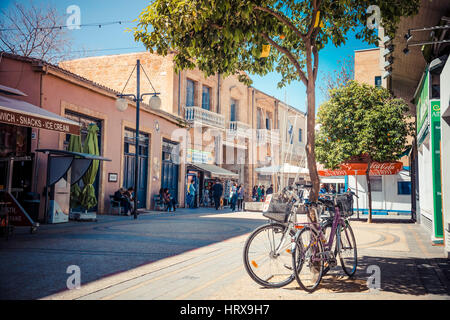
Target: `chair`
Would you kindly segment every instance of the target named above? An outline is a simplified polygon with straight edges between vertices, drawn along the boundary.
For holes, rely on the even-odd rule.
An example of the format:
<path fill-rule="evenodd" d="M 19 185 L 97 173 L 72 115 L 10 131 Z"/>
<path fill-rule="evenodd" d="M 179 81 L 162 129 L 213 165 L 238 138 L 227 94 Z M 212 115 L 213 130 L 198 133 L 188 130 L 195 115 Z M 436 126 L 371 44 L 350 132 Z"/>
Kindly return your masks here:
<path fill-rule="evenodd" d="M 115 200 L 113 195 L 110 195 L 109 198 L 110 198 L 110 202 L 111 210 L 116 209 L 118 209 L 118 215 L 121 215 L 123 206 L 122 208 L 120 201 Z"/>
<path fill-rule="evenodd" d="M 160 195 L 158 194 L 153 196 L 154 206 L 154 210 L 161 211 L 167 211 L 166 206 L 162 200 L 160 199 Z"/>

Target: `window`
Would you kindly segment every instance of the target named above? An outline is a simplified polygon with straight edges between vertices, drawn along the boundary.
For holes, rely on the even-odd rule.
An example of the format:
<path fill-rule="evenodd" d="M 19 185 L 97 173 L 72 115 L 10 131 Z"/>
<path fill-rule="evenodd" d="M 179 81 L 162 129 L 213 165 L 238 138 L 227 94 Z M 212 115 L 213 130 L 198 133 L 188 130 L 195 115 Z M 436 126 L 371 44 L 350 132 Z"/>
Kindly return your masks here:
<path fill-rule="evenodd" d="M 262 112 L 261 108 L 257 108 L 257 129 L 262 129 Z"/>
<path fill-rule="evenodd" d="M 382 177 L 376 176 L 373 176 L 369 177 L 369 178 L 371 186 L 371 191 L 374 192 L 382 192 Z"/>
<path fill-rule="evenodd" d="M 302 130 L 303 129 L 299 128 L 299 142 L 302 142 Z"/>
<path fill-rule="evenodd" d="M 202 108 L 206 110 L 210 110 L 210 94 L 211 88 L 207 87 L 208 86 L 203 86 L 202 89 Z"/>
<path fill-rule="evenodd" d="M 237 101 L 235 99 L 231 99 L 230 110 L 230 121 L 237 121 L 236 113 L 236 109 Z"/>
<path fill-rule="evenodd" d="M 411 195 L 411 182 L 409 181 L 398 181 L 397 183 L 398 191 L 398 195 Z"/>
<path fill-rule="evenodd" d="M 186 106 L 194 106 L 195 87 L 195 82 L 191 80 L 187 79 L 186 90 Z"/>
<path fill-rule="evenodd" d="M 382 81 L 381 76 L 376 76 L 375 79 L 375 85 L 376 87 L 380 87 L 382 85 Z"/>

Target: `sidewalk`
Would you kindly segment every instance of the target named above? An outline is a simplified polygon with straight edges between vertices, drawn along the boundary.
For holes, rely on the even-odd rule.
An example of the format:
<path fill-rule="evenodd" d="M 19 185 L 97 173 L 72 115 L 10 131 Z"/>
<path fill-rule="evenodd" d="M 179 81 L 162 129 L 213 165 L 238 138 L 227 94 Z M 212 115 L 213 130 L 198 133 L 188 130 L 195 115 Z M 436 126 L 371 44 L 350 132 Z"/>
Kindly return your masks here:
<path fill-rule="evenodd" d="M 193 300 L 288 300 L 322 299 L 371 300 L 381 299 L 392 300 L 417 299 L 426 300 L 441 299 L 450 300 L 450 271 L 449 260 L 444 257 L 443 247 L 432 247 L 426 233 L 420 225 L 401 222 L 377 222 L 370 224 L 360 221 L 352 221 L 352 225 L 357 240 L 359 263 L 356 275 L 352 280 L 345 277 L 339 265 L 325 276 L 316 292 L 309 294 L 301 290 L 295 281 L 283 288 L 275 289 L 266 289 L 253 282 L 244 269 L 242 259 L 242 250 L 248 234 L 237 236 L 174 256 L 162 259 L 85 285 L 79 290 L 62 292 L 44 299 L 97 299 L 108 300 L 112 299 Z M 261 220 L 261 213 L 251 212 L 232 213 L 227 210 L 217 212 L 200 209 L 206 212 L 198 218 L 224 221 L 228 219 Z M 367 280 L 370 275 L 367 271 L 367 266 L 379 266 L 381 274 L 381 290 L 370 290 L 367 286 Z M 179 212 L 186 215 L 191 211 L 187 209 Z"/>

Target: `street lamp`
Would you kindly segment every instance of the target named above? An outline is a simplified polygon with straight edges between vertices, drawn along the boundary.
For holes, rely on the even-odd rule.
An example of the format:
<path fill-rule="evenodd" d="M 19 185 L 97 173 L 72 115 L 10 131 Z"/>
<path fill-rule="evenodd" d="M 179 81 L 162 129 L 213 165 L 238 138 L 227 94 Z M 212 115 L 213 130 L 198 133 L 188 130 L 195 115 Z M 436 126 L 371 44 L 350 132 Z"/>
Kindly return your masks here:
<path fill-rule="evenodd" d="M 132 97 L 134 102 L 136 102 L 136 121 L 135 144 L 135 167 L 134 190 L 134 209 L 133 211 L 134 219 L 137 219 L 137 210 L 138 202 L 137 197 L 139 174 L 139 138 L 140 102 L 143 101 L 143 97 L 147 95 L 153 96 L 150 99 L 149 104 L 152 109 L 159 109 L 161 104 L 161 100 L 159 97 L 160 93 L 157 93 L 153 86 L 144 69 L 142 68 L 143 71 L 151 85 L 154 92 L 152 93 L 140 93 L 140 74 L 141 66 L 139 58 L 135 67 L 137 71 L 137 90 L 136 95 L 132 94 L 123 94 L 122 90 L 122 93 L 117 95 L 116 106 L 117 109 L 122 112 L 126 110 L 128 106 L 128 101 L 125 97 Z M 124 90 L 134 71 L 134 68 L 124 88 Z"/>

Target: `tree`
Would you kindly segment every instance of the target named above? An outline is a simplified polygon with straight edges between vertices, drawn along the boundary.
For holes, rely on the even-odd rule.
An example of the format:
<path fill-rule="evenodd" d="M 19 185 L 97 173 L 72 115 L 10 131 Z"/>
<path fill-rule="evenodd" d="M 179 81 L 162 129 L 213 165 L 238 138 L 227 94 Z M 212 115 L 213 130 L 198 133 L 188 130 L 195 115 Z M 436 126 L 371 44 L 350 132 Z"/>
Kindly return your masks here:
<path fill-rule="evenodd" d="M 346 85 L 349 81 L 354 80 L 354 59 L 352 56 L 348 56 L 337 62 L 337 68 L 331 72 L 327 73 L 323 78 L 322 83 L 321 90 L 324 95 L 327 99 L 330 99 L 330 93 L 329 95 L 330 90 L 341 87 Z"/>
<path fill-rule="evenodd" d="M 63 19 L 54 7 L 40 8 L 36 7 L 32 2 L 26 7 L 20 3 L 16 2 L 7 10 L 0 10 L 0 50 L 14 54 L 41 59 L 53 63 L 67 57 L 70 47 L 70 40 L 66 31 L 63 27 Z"/>
<path fill-rule="evenodd" d="M 387 34 L 394 34 L 395 27 L 401 16 L 417 13 L 419 0 L 397 0 L 395 6 L 390 2 L 382 0 L 312 0 L 308 1 L 288 0 L 229 0 L 225 1 L 211 0 L 156 0 L 140 13 L 138 26 L 134 30 L 135 40 L 143 43 L 149 51 L 164 55 L 173 52 L 176 71 L 183 69 L 197 67 L 209 76 L 219 72 L 224 75 L 238 74 L 241 81 L 250 84 L 250 79 L 239 72 L 244 71 L 264 75 L 274 69 L 283 75 L 279 87 L 296 80 L 302 81 L 307 90 L 307 143 L 306 148 L 307 162 L 313 187 L 310 196 L 311 200 L 316 200 L 318 196 L 319 186 L 315 155 L 315 85 L 318 73 L 319 59 L 319 52 L 329 41 L 337 47 L 345 43 L 348 32 L 364 25 L 369 15 L 365 12 L 370 5 L 379 5 L 383 23 Z M 363 27 L 356 34 L 357 38 L 373 43 L 377 42 L 376 30 Z M 262 58 L 261 51 L 269 46 L 274 48 L 267 58 Z"/>
<path fill-rule="evenodd" d="M 350 81 L 347 85 L 330 91 L 330 100 L 321 105 L 318 114 L 318 120 L 320 127 L 316 142 L 316 152 L 318 161 L 330 169 L 336 169 L 342 162 L 355 161 L 367 162 L 366 178 L 368 187 L 369 209 L 369 222 L 372 222 L 372 205 L 371 186 L 369 177 L 370 167 L 373 162 L 390 162 L 398 160 L 405 149 L 408 135 L 412 134 L 412 126 L 407 121 L 408 104 L 402 99 L 393 98 L 387 89 L 380 87 L 376 87 L 365 84 L 360 84 L 355 81 Z"/>

